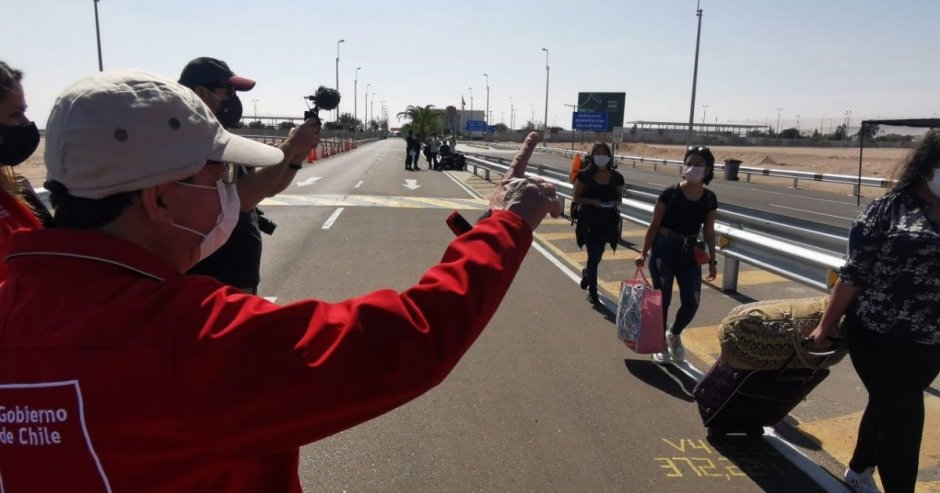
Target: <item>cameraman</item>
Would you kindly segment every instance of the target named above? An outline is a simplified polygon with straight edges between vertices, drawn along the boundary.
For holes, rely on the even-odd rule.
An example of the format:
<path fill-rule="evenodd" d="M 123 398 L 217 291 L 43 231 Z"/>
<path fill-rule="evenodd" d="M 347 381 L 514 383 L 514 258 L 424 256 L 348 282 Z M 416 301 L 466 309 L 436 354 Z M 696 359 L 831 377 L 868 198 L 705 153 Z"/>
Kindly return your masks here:
<path fill-rule="evenodd" d="M 284 160 L 276 167 L 255 170 L 244 167 L 238 167 L 237 190 L 240 201 L 240 211 L 237 224 L 229 239 L 218 251 L 195 266 L 189 273 L 208 275 L 248 293 L 256 294 L 260 278 L 260 266 L 262 250 L 261 232 L 272 234 L 275 224 L 264 218 L 256 207 L 263 199 L 278 194 L 290 184 L 311 149 L 319 144 L 320 121 L 310 118 L 292 132 L 288 139 L 278 146 L 284 153 Z M 237 91 L 250 91 L 254 86 L 256 81 L 235 75 L 224 61 L 201 56 L 189 62 L 181 73 L 179 83 L 192 89 L 212 110 L 224 128 L 239 128 L 242 115 L 242 105 L 237 95 Z"/>

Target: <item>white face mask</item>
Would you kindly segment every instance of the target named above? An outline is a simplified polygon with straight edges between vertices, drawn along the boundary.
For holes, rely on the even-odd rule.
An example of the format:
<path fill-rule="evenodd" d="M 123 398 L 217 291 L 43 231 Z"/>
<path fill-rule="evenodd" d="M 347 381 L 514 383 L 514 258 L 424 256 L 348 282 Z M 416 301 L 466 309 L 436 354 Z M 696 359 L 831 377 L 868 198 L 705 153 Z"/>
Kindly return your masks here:
<path fill-rule="evenodd" d="M 705 168 L 701 166 L 688 166 L 688 165 L 683 168 L 682 176 L 688 181 L 694 183 L 698 183 L 703 181 L 705 174 Z"/>
<path fill-rule="evenodd" d="M 925 179 L 928 188 L 936 197 L 940 197 L 940 169 L 934 168 L 932 179 Z"/>
<path fill-rule="evenodd" d="M 609 163 L 611 159 L 610 156 L 604 155 L 594 155 L 593 158 L 594 163 L 596 164 L 600 167 L 604 167 Z"/>
<path fill-rule="evenodd" d="M 170 225 L 195 234 L 203 238 L 200 247 L 199 261 L 205 259 L 217 250 L 228 240 L 238 221 L 240 204 L 235 184 L 225 184 L 219 179 L 214 186 L 206 186 L 180 182 L 174 182 L 179 185 L 197 189 L 210 190 L 217 190 L 221 207 L 221 212 L 216 224 L 209 232 L 205 233 L 174 223 Z"/>

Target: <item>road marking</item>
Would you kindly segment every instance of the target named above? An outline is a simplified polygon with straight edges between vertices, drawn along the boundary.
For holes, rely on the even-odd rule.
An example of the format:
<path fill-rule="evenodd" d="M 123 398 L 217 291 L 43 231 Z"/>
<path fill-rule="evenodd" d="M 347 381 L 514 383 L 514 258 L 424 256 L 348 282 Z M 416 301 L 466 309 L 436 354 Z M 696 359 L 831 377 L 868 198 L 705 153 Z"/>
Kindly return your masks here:
<path fill-rule="evenodd" d="M 363 180 L 360 180 L 355 186 L 354 188 L 358 189 L 364 182 Z"/>
<path fill-rule="evenodd" d="M 486 208 L 487 202 L 481 199 L 417 197 L 364 195 L 339 195 L 323 194 L 303 195 L 281 194 L 275 197 L 265 199 L 261 202 L 261 206 L 306 206 L 329 207 L 382 207 L 405 208 L 444 209 L 463 209 L 478 210 Z"/>
<path fill-rule="evenodd" d="M 422 186 L 417 184 L 417 180 L 413 179 L 406 179 L 404 184 L 403 186 L 412 190 L 416 190 L 416 189 L 421 187 Z"/>
<path fill-rule="evenodd" d="M 802 431 L 818 440 L 823 449 L 841 463 L 848 464 L 854 451 L 855 443 L 862 411 L 855 413 L 812 422 L 802 422 L 797 425 Z M 924 433 L 920 451 L 919 469 L 923 470 L 940 464 L 940 434 L 934 433 Z M 937 430 L 940 426 L 940 399 L 925 397 L 925 413 L 924 430 Z"/>
<path fill-rule="evenodd" d="M 341 207 L 334 211 L 334 212 L 323 225 L 321 229 L 325 230 L 330 228 L 345 208 Z"/>
<path fill-rule="evenodd" d="M 478 193 L 456 177 L 452 172 L 446 170 L 445 175 L 453 181 L 469 195 L 475 198 L 482 198 L 482 195 Z"/>
<path fill-rule="evenodd" d="M 322 179 L 322 177 L 318 177 L 314 176 L 316 177 L 311 177 L 305 180 L 296 182 L 297 186 L 300 187 L 308 186 L 314 184 L 321 179 Z"/>
<path fill-rule="evenodd" d="M 275 303 L 277 299 L 277 297 L 275 296 L 268 296 L 264 297 L 264 299 L 272 303 Z"/>
<path fill-rule="evenodd" d="M 786 206 L 775 204 L 768 204 L 768 206 L 798 211 L 813 214 L 829 217 L 853 221 L 856 219 L 854 218 L 849 218 L 841 216 L 834 215 L 811 211 L 803 209 Z"/>

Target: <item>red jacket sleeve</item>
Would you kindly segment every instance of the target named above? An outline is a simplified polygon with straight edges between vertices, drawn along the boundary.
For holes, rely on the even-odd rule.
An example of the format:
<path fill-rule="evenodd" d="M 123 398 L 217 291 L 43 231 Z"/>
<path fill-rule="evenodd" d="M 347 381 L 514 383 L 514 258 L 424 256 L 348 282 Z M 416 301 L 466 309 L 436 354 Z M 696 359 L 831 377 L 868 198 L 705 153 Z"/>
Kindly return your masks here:
<path fill-rule="evenodd" d="M 517 214 L 498 211 L 450 243 L 440 263 L 428 270 L 417 285 L 400 293 L 387 289 L 333 304 L 309 299 L 282 307 L 227 289 L 211 291 L 196 308 L 182 314 L 174 361 L 182 423 L 197 423 L 189 432 L 210 447 L 213 454 L 236 457 L 264 455 L 318 440 L 388 411 L 424 393 L 442 381 L 483 330 L 501 303 L 531 244 L 532 231 Z"/>

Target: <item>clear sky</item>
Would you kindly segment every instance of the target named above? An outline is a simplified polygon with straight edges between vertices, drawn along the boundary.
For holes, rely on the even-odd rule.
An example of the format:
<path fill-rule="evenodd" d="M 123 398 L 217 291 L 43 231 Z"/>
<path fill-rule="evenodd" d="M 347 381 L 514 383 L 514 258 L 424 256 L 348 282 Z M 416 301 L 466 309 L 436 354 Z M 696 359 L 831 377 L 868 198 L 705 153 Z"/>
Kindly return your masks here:
<path fill-rule="evenodd" d="M 255 90 L 240 94 L 247 114 L 300 116 L 305 108 L 302 98 L 321 84 L 335 86 L 337 42 L 341 38 L 339 69 L 342 112 L 352 112 L 355 69 L 358 67 L 358 114 L 362 119 L 366 84 L 371 84 L 376 115 L 385 100 L 393 126 L 399 126 L 395 114 L 410 104 L 460 107 L 461 96 L 478 111 L 486 106 L 485 72 L 489 74 L 491 122 L 510 121 L 510 97 L 520 126 L 533 117 L 540 122 L 545 111 L 545 47 L 550 50 L 549 124 L 570 127 L 570 109 L 562 105 L 575 103 L 579 91 L 626 92 L 626 120 L 688 121 L 696 31 L 696 0 L 588 0 L 561 2 L 520 0 L 456 2 L 398 0 L 394 2 L 269 0 L 100 0 L 99 7 L 104 69 L 141 68 L 176 78 L 187 61 L 200 55 L 225 59 L 236 73 L 258 80 Z M 862 118 L 931 117 L 940 112 L 940 65 L 937 60 L 940 0 L 787 0 L 702 0 L 703 17 L 695 120 L 776 124 L 777 108 L 781 108 L 781 127 L 793 126 L 799 114 L 801 129 L 839 124 L 850 110 L 853 124 Z M 0 59 L 23 71 L 30 117 L 43 126 L 56 95 L 72 81 L 98 70 L 93 0 L 6 0 L 3 7 L 4 38 Z"/>

